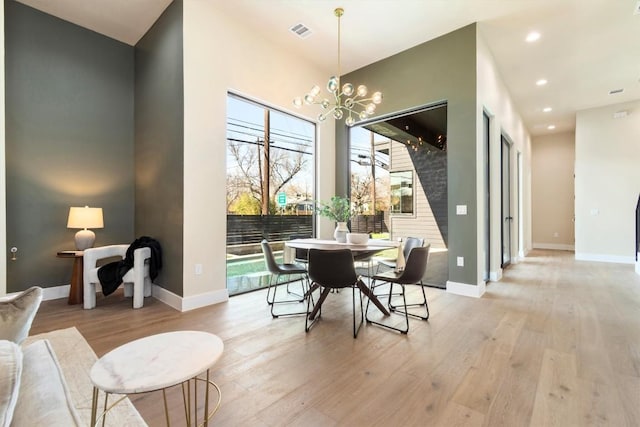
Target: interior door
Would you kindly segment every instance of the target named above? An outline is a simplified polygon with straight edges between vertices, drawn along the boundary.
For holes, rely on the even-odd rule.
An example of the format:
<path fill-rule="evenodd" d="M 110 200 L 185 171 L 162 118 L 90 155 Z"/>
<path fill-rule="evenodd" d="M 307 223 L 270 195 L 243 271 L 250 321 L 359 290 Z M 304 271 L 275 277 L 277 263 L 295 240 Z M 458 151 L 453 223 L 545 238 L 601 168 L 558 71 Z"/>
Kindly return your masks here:
<path fill-rule="evenodd" d="M 491 229 L 490 224 L 490 118 L 486 112 L 483 112 L 483 139 L 484 150 L 483 148 L 484 180 L 483 184 L 484 190 L 484 200 L 485 204 L 484 209 L 484 222 L 485 226 L 484 241 L 484 265 L 483 280 L 488 281 L 490 277 L 490 233 Z"/>
<path fill-rule="evenodd" d="M 511 262 L 511 245 L 512 223 L 513 219 L 511 215 L 511 192 L 510 179 L 511 175 L 510 154 L 510 143 L 504 135 L 501 138 L 501 186 L 502 202 L 501 206 L 502 218 L 502 228 L 501 232 L 502 240 L 502 267 L 508 266 Z"/>

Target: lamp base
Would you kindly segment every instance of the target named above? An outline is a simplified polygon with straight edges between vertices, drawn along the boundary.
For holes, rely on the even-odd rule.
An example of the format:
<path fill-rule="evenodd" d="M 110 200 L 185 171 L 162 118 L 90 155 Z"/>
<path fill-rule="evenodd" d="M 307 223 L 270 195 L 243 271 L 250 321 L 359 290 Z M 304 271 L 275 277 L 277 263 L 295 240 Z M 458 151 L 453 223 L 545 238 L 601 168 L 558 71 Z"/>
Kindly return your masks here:
<path fill-rule="evenodd" d="M 82 251 L 92 247 L 95 241 L 95 233 L 90 230 L 85 229 L 78 231 L 75 235 L 75 239 L 76 249 Z"/>

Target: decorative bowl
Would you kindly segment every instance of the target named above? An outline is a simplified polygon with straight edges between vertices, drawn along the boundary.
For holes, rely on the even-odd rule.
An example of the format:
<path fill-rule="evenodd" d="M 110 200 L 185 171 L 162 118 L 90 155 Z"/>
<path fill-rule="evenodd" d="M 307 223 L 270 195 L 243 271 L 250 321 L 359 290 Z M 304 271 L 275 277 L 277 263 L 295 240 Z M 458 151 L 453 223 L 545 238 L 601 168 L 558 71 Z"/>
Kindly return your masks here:
<path fill-rule="evenodd" d="M 363 245 L 367 244 L 369 239 L 369 235 L 366 233 L 347 233 L 346 238 L 347 239 L 347 243 L 352 244 L 359 245 Z"/>

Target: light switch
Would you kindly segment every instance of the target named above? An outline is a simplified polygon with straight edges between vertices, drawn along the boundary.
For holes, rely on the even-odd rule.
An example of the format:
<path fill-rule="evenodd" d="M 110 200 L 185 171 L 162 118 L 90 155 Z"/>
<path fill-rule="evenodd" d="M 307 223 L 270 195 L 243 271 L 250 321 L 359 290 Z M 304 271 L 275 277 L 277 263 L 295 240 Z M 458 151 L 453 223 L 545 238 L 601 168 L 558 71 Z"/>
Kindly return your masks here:
<path fill-rule="evenodd" d="M 462 267 L 464 266 L 464 257 L 457 257 L 457 266 Z"/>
<path fill-rule="evenodd" d="M 456 214 L 459 215 L 467 215 L 467 205 L 457 205 L 456 208 Z"/>

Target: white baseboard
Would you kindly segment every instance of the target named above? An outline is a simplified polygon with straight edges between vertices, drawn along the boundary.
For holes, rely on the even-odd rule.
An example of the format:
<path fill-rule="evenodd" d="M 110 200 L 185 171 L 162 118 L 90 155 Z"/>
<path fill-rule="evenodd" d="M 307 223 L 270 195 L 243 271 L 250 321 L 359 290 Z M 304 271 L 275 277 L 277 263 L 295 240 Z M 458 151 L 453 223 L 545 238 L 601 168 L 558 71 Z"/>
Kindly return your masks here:
<path fill-rule="evenodd" d="M 43 301 L 59 299 L 64 298 L 68 298 L 70 290 L 70 285 L 61 285 L 59 286 L 50 287 L 46 288 L 42 288 L 43 294 Z M 14 298 L 24 291 L 19 291 L 17 292 L 12 292 L 7 294 L 3 299 Z"/>
<path fill-rule="evenodd" d="M 575 245 L 564 244 L 546 243 L 533 243 L 533 248 L 536 249 L 560 250 L 565 251 L 574 251 L 575 249 Z"/>
<path fill-rule="evenodd" d="M 184 298 L 177 295 L 153 283 L 152 288 L 152 296 L 162 302 L 177 310 L 182 312 L 191 310 L 210 305 L 228 301 L 229 297 L 227 289 L 219 290 Z M 58 286 L 43 288 L 43 301 L 65 298 L 69 298 L 70 285 L 62 285 Z M 10 293 L 0 299 L 8 299 L 18 295 L 23 291 Z"/>
<path fill-rule="evenodd" d="M 446 291 L 453 294 L 472 297 L 479 298 L 485 293 L 486 287 L 486 282 L 481 282 L 477 285 L 473 285 L 462 283 L 447 281 L 446 286 Z"/>
<path fill-rule="evenodd" d="M 489 276 L 489 280 L 494 282 L 497 281 L 501 280 L 502 276 L 502 269 L 497 270 L 499 271 L 490 272 Z"/>
<path fill-rule="evenodd" d="M 604 262 L 613 263 L 632 264 L 636 263 L 635 257 L 631 256 L 622 256 L 602 254 L 595 254 L 575 253 L 575 259 L 581 261 L 589 261 Z"/>
<path fill-rule="evenodd" d="M 229 297 L 227 289 L 213 291 L 188 297 L 181 297 L 155 284 L 152 287 L 152 296 L 164 303 L 177 310 L 183 312 L 219 303 L 228 301 Z"/>
<path fill-rule="evenodd" d="M 70 285 L 62 285 L 53 287 L 43 288 L 43 301 L 58 299 L 65 298 L 69 298 L 70 289 Z"/>

